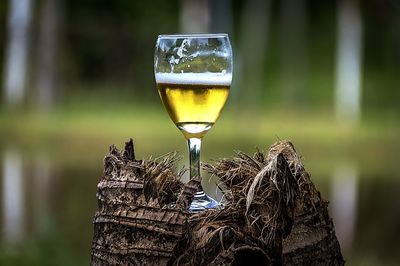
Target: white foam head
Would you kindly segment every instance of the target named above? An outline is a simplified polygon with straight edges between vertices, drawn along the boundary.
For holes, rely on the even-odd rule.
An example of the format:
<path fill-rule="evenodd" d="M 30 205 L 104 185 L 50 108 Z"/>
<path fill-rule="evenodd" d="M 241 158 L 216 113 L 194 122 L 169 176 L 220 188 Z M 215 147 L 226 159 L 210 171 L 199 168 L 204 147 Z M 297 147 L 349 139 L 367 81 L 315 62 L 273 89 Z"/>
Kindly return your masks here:
<path fill-rule="evenodd" d="M 203 85 L 223 85 L 230 86 L 232 79 L 232 74 L 220 73 L 213 73 L 210 72 L 206 73 L 155 73 L 156 83 L 173 84 L 182 84 Z"/>

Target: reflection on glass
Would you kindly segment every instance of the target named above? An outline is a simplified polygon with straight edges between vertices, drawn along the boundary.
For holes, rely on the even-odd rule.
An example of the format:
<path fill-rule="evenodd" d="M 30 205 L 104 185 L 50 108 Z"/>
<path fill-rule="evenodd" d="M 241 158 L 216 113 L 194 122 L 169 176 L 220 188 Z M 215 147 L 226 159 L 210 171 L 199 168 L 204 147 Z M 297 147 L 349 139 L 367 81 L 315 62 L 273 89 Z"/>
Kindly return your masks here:
<path fill-rule="evenodd" d="M 4 240 L 12 243 L 21 240 L 23 233 L 24 209 L 23 211 L 24 202 L 22 160 L 21 155 L 18 151 L 11 149 L 5 151 L 3 159 L 3 183 L 2 187 L 3 203 L 3 224 Z"/>
<path fill-rule="evenodd" d="M 352 244 L 357 214 L 357 208 L 358 186 L 359 174 L 357 168 L 353 165 L 339 165 L 334 170 L 331 188 L 331 207 L 332 215 L 335 225 L 337 235 L 343 249 L 345 250 L 350 248 Z"/>

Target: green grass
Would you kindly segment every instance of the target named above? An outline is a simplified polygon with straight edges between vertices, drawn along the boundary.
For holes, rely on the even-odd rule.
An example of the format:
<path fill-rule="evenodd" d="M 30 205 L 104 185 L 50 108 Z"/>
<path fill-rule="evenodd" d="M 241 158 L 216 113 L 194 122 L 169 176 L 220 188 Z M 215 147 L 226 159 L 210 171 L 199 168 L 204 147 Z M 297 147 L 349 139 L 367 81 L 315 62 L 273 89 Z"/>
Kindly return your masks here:
<path fill-rule="evenodd" d="M 298 150 L 304 157 L 305 162 L 318 172 L 330 167 L 333 163 L 350 162 L 362 166 L 367 165 L 369 170 L 380 171 L 383 166 L 387 172 L 397 172 L 395 159 L 400 147 L 398 137 L 400 133 L 399 121 L 393 116 L 387 115 L 365 117 L 356 127 L 337 123 L 331 113 L 324 111 L 310 112 L 273 110 L 253 111 L 240 111 L 230 106 L 223 113 L 220 119 L 206 137 L 203 143 L 203 158 L 210 159 L 232 156 L 234 150 L 242 150 L 246 152 L 253 152 L 256 146 L 264 150 L 275 141 L 279 139 L 289 139 L 293 141 Z M 186 154 L 186 145 L 182 136 L 172 123 L 161 105 L 147 106 L 136 104 L 129 105 L 125 104 L 120 105 L 112 104 L 99 106 L 91 103 L 86 109 L 79 105 L 70 104 L 46 112 L 40 111 L 2 112 L 0 116 L 0 132 L 2 139 L 2 146 L 12 145 L 21 146 L 28 152 L 34 153 L 40 150 L 50 151 L 64 161 L 100 160 L 106 152 L 109 145 L 113 143 L 120 147 L 130 137 L 134 139 L 139 157 L 162 154 L 174 150 Z"/>

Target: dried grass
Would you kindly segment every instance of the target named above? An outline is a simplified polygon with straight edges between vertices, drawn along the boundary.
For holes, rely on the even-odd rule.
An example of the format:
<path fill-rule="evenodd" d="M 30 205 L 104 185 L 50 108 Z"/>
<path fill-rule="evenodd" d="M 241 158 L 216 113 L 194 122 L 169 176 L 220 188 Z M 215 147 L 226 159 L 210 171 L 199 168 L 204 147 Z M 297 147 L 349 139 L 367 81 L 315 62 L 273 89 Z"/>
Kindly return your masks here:
<path fill-rule="evenodd" d="M 207 264 L 201 259 L 207 254 L 218 254 L 229 247 L 229 243 L 239 243 L 244 240 L 249 247 L 260 247 L 264 250 L 269 250 L 271 254 L 281 252 L 282 238 L 289 234 L 293 223 L 295 206 L 299 193 L 299 187 L 296 178 L 292 173 L 297 173 L 299 177 L 303 177 L 304 168 L 299 167 L 299 160 L 291 143 L 287 141 L 282 141 L 272 146 L 267 156 L 263 152 L 257 151 L 252 157 L 240 151 L 231 159 L 222 159 L 210 164 L 202 164 L 203 168 L 212 175 L 216 176 L 220 180 L 219 187 L 223 188 L 224 200 L 223 204 L 220 208 L 199 213 L 193 214 L 189 221 L 193 234 L 189 236 L 191 245 L 183 254 L 180 259 L 184 258 L 186 254 L 198 254 L 198 256 L 186 257 L 186 263 L 193 265 L 200 264 Z M 295 171 L 291 171 L 290 165 Z"/>

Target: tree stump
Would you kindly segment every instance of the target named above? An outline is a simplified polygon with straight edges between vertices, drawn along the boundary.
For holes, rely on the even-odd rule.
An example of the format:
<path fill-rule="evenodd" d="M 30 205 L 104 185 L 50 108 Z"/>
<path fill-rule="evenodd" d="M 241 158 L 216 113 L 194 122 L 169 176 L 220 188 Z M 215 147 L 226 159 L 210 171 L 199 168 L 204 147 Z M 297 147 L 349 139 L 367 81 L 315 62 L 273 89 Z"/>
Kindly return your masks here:
<path fill-rule="evenodd" d="M 257 151 L 252 157 L 239 151 L 234 158 L 217 161 L 214 165 L 202 164 L 205 170 L 219 178 L 219 185 L 224 195 L 223 205 L 219 208 L 197 213 L 189 213 L 188 207 L 195 192 L 200 184 L 200 180 L 192 180 L 184 184 L 180 180 L 184 170 L 176 171 L 175 166 L 179 158 L 174 152 L 153 160 L 136 160 L 132 140 L 126 143 L 123 153 L 111 145 L 109 154 L 104 158 L 104 174 L 99 183 L 97 192 L 98 208 L 95 215 L 91 265 L 283 265 L 343 265 L 344 262 L 335 233 L 333 223 L 327 211 L 328 202 L 323 200 L 312 182 L 291 142 L 287 141 L 280 141 L 272 145 L 267 155 Z"/>

